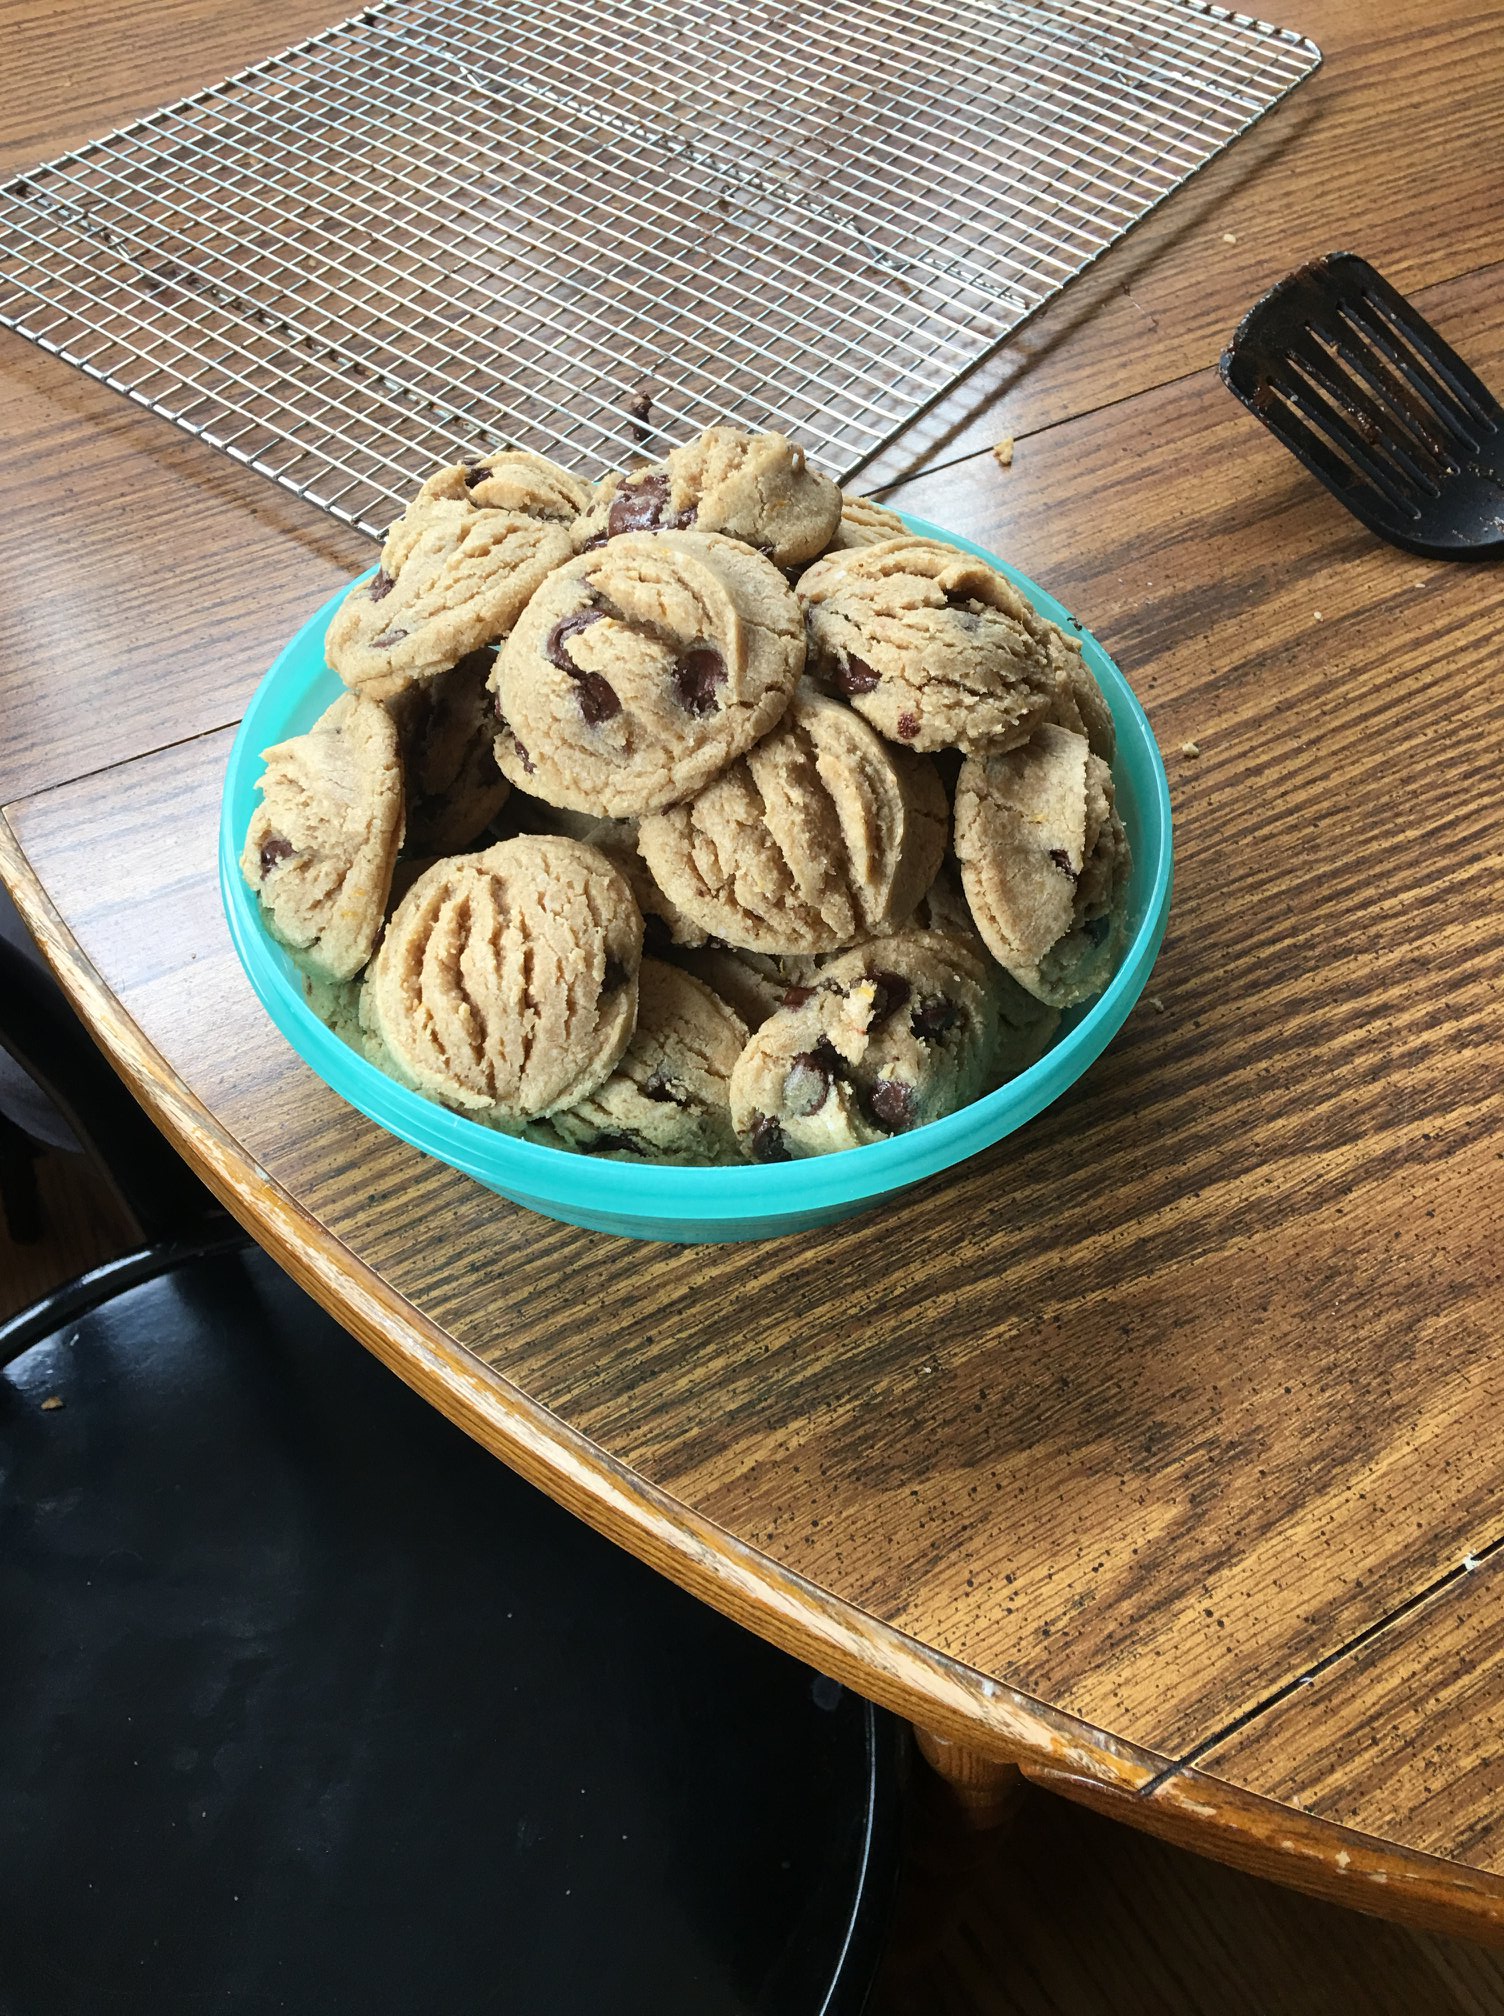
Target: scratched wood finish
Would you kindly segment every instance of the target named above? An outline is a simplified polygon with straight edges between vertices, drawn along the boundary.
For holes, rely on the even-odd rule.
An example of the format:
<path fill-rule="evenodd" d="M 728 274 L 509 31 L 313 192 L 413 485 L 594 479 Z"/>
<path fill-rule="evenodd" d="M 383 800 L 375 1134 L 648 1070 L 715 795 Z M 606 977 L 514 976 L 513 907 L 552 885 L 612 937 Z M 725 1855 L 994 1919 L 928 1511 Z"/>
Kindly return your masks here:
<path fill-rule="evenodd" d="M 1375 547 L 1204 377 L 1062 428 L 1049 489 L 980 461 L 964 498 L 951 471 L 905 497 L 994 541 L 1073 599 L 1139 677 L 1173 767 L 1182 875 L 1157 994 L 1078 1092 L 1023 1136 L 887 1217 L 753 1251 L 662 1252 L 548 1227 L 486 1201 L 346 1115 L 242 1013 L 210 879 L 222 736 L 39 797 L 11 815 L 26 853 L 96 966 L 187 1084 L 262 1164 L 404 1296 L 571 1426 L 783 1567 L 955 1660 L 1132 1745 L 1157 1770 L 1199 1749 L 1493 1533 L 1500 1452 L 1487 1428 L 1500 1378 L 1488 1355 L 1498 1209 L 1488 1195 L 1499 1090 L 1488 1047 L 1499 922 L 1480 895 L 1504 714 L 1487 674 L 1501 602 L 1494 576 L 1433 568 Z M 1463 349 L 1491 364 L 1483 282 L 1438 291 Z M 1434 1844 L 1395 1804 L 1364 1807 L 1361 1825 L 1424 1850 Z M 436 1249 L 430 1229 L 468 1194 L 471 1221 Z M 1256 806 L 1257 853 L 1225 806 Z M 1393 638 L 1404 634 L 1406 678 L 1392 673 Z"/>
<path fill-rule="evenodd" d="M 1315 0 L 1291 18 L 1329 51 L 1323 71 L 1009 344 L 1006 363 L 980 375 L 910 436 L 874 479 L 1125 397 L 1209 361 L 1252 296 L 1286 266 L 1344 236 L 1347 219 L 1362 217 L 1365 247 L 1407 287 L 1504 256 L 1504 183 L 1497 140 L 1504 114 L 1504 43 L 1489 9 L 1452 0 L 1443 19 L 1419 0 L 1376 14 L 1366 0 Z M 246 688 L 299 617 L 370 557 L 367 543 L 114 394 L 14 340 L 0 343 L 0 477 L 27 510 L 12 513 L 0 562 L 0 658 L 14 702 L 0 712 L 0 802 L 237 718 Z M 22 0 L 6 13 L 6 64 L 0 96 L 0 173 L 23 166 L 313 31 L 327 16 L 314 0 L 269 0 L 250 17 L 230 0 L 156 0 L 135 9 Z M 80 661 L 108 675 L 109 706 L 81 708 L 57 668 Z M 1403 159 L 1404 175 L 1373 170 Z"/>
<path fill-rule="evenodd" d="M 423 1395 L 573 1511 L 721 1610 L 951 1742 L 1021 1760 L 1030 1778 L 1052 1791 L 1255 1874 L 1263 1874 L 1352 1908 L 1492 1943 L 1504 1943 L 1504 1883 L 1303 1814 L 1157 1759 L 966 1667 L 800 1579 L 570 1430 L 509 1382 L 480 1376 L 487 1369 L 325 1231 L 304 1205 L 282 1192 L 155 1053 L 86 960 L 34 876 L 5 821 L 0 819 L 0 870 L 68 990 L 128 1083 L 205 1180 L 292 1274 Z M 161 924 L 181 917 L 191 875 L 181 880 Z M 238 1032 L 221 1019 L 219 1054 L 234 1056 Z M 327 1095 L 310 1080 L 298 1086 L 298 1104 Z M 204 981 L 192 959 L 182 984 Z"/>
<path fill-rule="evenodd" d="M 956 1825 L 953 1802 L 941 1780 L 919 1777 L 908 1800 L 905 1864 L 871 2016 L 1139 2016 L 1202 2016 L 1213 2004 L 1227 2016 L 1329 2016 L 1333 2009 L 1362 2009 L 1366 2016 L 1474 2016 L 1504 2005 L 1504 1956 L 1465 1942 L 1392 1929 L 1249 1879 L 1037 1792 L 1022 1796 L 1012 1828 L 980 1838 Z M 9 1249 L 0 1228 L 0 1317 L 130 1243 L 123 1224 L 104 1248 L 101 1206 L 112 1203 L 82 1156 L 44 1157 L 49 1231 L 39 1248 Z"/>
<path fill-rule="evenodd" d="M 870 467 L 873 486 L 988 448 L 1007 433 L 1021 437 L 1201 367 L 1216 357 L 1250 303 L 1286 272 L 1321 252 L 1346 246 L 1362 252 L 1407 293 L 1504 258 L 1504 42 L 1496 4 L 1407 0 L 1381 7 L 1368 0 L 1296 0 L 1272 11 L 1285 24 L 1309 34 L 1324 50 L 1322 69 L 1009 340 L 1009 344 Z"/>
<path fill-rule="evenodd" d="M 340 18 L 329 0 L 260 0 L 254 9 L 232 0 L 153 0 L 125 7 L 109 0 L 5 0 L 3 88 L 0 92 L 0 176 L 71 148 L 262 59 Z"/>
<path fill-rule="evenodd" d="M 568 1232 L 493 1203 L 350 1116 L 283 1052 L 231 965 L 211 879 L 222 735 L 126 760 L 233 719 L 274 645 L 364 552 L 309 511 L 19 343 L 0 351 L 0 432 L 12 505 L 0 586 L 0 789 L 35 870 L 6 848 L 7 868 L 121 1067 L 218 1188 L 362 1338 L 520 1469 L 723 1606 L 934 1727 L 1136 1807 L 1139 1821 L 1215 1833 L 1338 1893 L 1367 1833 L 1400 1845 L 1413 1887 L 1389 1907 L 1497 1918 L 1504 1847 L 1487 1813 L 1466 1842 L 1478 1876 L 1421 1861 L 1464 1838 L 1457 1812 L 1413 1811 L 1383 1753 L 1332 1759 L 1322 1797 L 1361 1831 L 1346 1835 L 1254 1796 L 1286 1783 L 1249 1737 L 1300 1679 L 1386 1620 L 1498 1531 L 1497 1207 L 1496 852 L 1501 724 L 1494 669 L 1499 579 L 1376 550 L 1202 373 L 1089 414 L 1210 358 L 1210 321 L 1186 344 L 1187 295 L 1167 287 L 1163 309 L 1104 359 L 1098 319 L 1063 326 L 1048 365 L 1070 397 L 1034 371 L 974 439 L 1080 413 L 1005 475 L 984 455 L 904 488 L 899 501 L 998 544 L 1064 595 L 1124 659 L 1169 750 L 1196 735 L 1202 758 L 1173 757 L 1181 884 L 1157 994 L 1078 1090 L 1033 1129 L 884 1218 L 749 1252 L 659 1251 Z M 1227 227 L 1301 254 L 1338 214 L 1385 227 L 1363 243 L 1408 287 L 1498 258 L 1493 53 L 1479 11 L 1454 0 L 1444 14 L 1394 9 L 1325 74 L 1346 105 L 1270 149 Z M 1421 297 L 1465 353 L 1498 376 L 1498 273 L 1479 272 Z M 1183 256 L 1168 211 L 1130 244 L 1133 303 Z M 189 79 L 143 89 L 90 58 L 87 88 L 130 112 Z M 231 64 L 232 9 L 162 6 L 155 19 L 195 21 Z M 82 137 L 62 96 L 18 153 L 17 161 Z M 89 19 L 78 7 L 24 12 L 34 51 Z M 1465 1804 L 1471 1702 L 1450 1690 L 1455 1783 Z M 1395 1651 L 1426 1698 L 1430 1637 L 1419 1622 Z M 1218 268 L 1217 342 L 1253 287 Z M 1240 1784 L 1208 1776 L 1224 1743 Z M 1301 23 L 1342 53 L 1312 8 Z"/>
<path fill-rule="evenodd" d="M 224 724 L 242 712 L 248 689 L 296 624 L 370 560 L 370 544 L 171 426 L 5 332 L 0 332 L 0 478 L 12 499 L 25 499 L 0 550 L 0 659 L 6 702 L 0 710 L 0 801 Z"/>
<path fill-rule="evenodd" d="M 1470 1863 L 1494 1864 L 1494 1818 L 1504 1806 L 1504 1567 L 1497 1554 L 1476 1566 L 1454 1569 L 1448 1582 L 1378 1636 L 1270 1707 L 1267 1712 L 1204 1754 L 1201 1771 L 1241 1786 L 1255 1782 L 1273 1797 L 1322 1817 L 1345 1823 L 1374 1803 L 1376 1778 L 1385 1777 L 1383 1798 L 1413 1813 L 1438 1851 Z"/>
<path fill-rule="evenodd" d="M 323 600 L 370 558 L 369 543 L 125 399 L 0 331 L 0 482 L 26 509 L 11 513 L 0 561 L 0 659 L 7 703 L 0 711 L 0 801 L 238 718 L 249 669 L 267 664 L 301 611 Z M 252 10 L 231 0 L 154 0 L 125 8 L 109 0 L 6 0 L 0 81 L 0 176 L 25 168 L 283 48 L 338 17 L 329 0 L 265 0 Z M 81 706 L 74 678 L 88 667 L 94 702 Z"/>

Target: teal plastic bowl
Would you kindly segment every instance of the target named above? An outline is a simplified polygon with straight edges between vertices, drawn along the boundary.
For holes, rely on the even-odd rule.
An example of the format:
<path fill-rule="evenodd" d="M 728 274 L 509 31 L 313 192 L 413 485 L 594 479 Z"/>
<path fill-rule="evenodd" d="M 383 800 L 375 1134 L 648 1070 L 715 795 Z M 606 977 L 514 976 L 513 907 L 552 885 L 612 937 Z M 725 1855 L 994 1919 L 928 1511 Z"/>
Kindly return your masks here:
<path fill-rule="evenodd" d="M 1051 1050 L 1027 1071 L 971 1106 L 908 1134 L 850 1151 L 781 1164 L 723 1168 L 665 1167 L 593 1158 L 512 1139 L 431 1103 L 389 1079 L 324 1026 L 307 1004 L 296 967 L 265 928 L 258 903 L 241 878 L 237 861 L 256 799 L 263 749 L 309 728 L 342 689 L 323 661 L 324 633 L 342 595 L 328 602 L 287 645 L 259 686 L 238 730 L 228 763 L 220 830 L 220 882 L 232 942 L 257 997 L 296 1052 L 330 1088 L 383 1128 L 517 1204 L 598 1232 L 675 1242 L 731 1241 L 777 1236 L 839 1220 L 882 1203 L 998 1141 L 1030 1120 L 1078 1078 L 1115 1036 L 1147 982 L 1167 925 L 1172 879 L 1171 813 L 1164 767 L 1145 713 L 1111 659 L 1054 598 L 986 550 L 905 513 L 908 528 L 976 554 L 1004 573 L 1041 613 L 1081 634 L 1086 660 L 1110 702 L 1117 731 L 1116 798 L 1133 849 L 1126 950 L 1114 978 L 1095 1001 L 1068 1015 Z"/>

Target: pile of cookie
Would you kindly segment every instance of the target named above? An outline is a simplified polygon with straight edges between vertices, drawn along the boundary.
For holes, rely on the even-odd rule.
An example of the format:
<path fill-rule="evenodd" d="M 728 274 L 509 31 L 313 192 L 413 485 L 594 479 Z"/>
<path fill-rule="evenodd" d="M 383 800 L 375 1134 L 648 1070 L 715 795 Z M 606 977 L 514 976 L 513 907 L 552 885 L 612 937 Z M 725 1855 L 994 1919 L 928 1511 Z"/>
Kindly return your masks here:
<path fill-rule="evenodd" d="M 1113 802 L 1113 718 L 1072 637 L 1044 619 L 989 565 L 840 490 L 781 435 L 716 427 L 655 463 L 588 485 L 540 456 L 505 449 L 440 471 L 424 484 L 384 542 L 379 571 L 353 588 L 328 626 L 327 660 L 347 689 L 309 731 L 269 750 L 241 868 L 326 1023 L 401 1083 L 476 1121 L 562 1149 L 677 1163 L 779 1161 L 880 1141 L 959 1108 L 1025 1067 L 1049 1046 L 1061 1010 L 1098 992 L 1118 958 L 1130 852 Z"/>

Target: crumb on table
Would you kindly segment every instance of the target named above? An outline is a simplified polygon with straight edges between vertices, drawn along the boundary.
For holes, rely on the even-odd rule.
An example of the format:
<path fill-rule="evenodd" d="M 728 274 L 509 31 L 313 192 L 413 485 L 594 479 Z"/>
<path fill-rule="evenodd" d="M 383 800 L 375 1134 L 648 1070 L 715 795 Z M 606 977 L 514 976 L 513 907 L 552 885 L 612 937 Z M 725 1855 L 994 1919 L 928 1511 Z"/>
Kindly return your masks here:
<path fill-rule="evenodd" d="M 1013 436 L 1005 436 L 995 445 L 992 451 L 993 456 L 1000 467 L 1007 468 L 1012 467 L 1015 443 Z"/>

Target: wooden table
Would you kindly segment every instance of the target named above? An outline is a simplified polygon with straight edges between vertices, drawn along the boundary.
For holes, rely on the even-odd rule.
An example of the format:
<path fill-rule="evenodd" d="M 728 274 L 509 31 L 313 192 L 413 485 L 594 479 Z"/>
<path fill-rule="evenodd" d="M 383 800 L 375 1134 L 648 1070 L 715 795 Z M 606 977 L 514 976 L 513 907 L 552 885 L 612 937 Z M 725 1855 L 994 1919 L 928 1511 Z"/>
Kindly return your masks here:
<path fill-rule="evenodd" d="M 255 1005 L 229 950 L 214 884 L 215 812 L 232 725 L 280 641 L 370 554 L 355 536 L 18 340 L 0 343 L 0 421 L 7 507 L 0 559 L 0 870 L 97 1037 L 148 1109 L 257 1237 L 373 1350 L 508 1463 L 709 1602 L 958 1746 L 1143 1827 L 1362 1908 L 1487 1935 L 1504 1933 L 1504 1408 L 1501 821 L 1504 817 L 1503 573 L 1426 564 L 1376 545 L 1224 394 L 1212 364 L 1244 306 L 1299 259 L 1339 244 L 1365 251 L 1495 383 L 1504 384 L 1504 23 L 1483 0 L 1303 0 L 1291 13 L 1328 51 L 1320 75 L 1107 259 L 888 459 L 892 499 L 999 548 L 1063 596 L 1135 679 L 1169 760 L 1178 836 L 1177 909 L 1151 993 L 1104 1060 L 1046 1117 L 891 1214 L 759 1248 L 657 1249 L 576 1232 L 517 1212 L 362 1122 L 299 1065 Z M 17 168 L 319 26 L 329 0 L 156 0 L 127 12 L 88 0 L 20 0 L 7 11 L 0 168 Z M 1004 433 L 1019 441 L 1011 470 L 989 453 Z"/>

